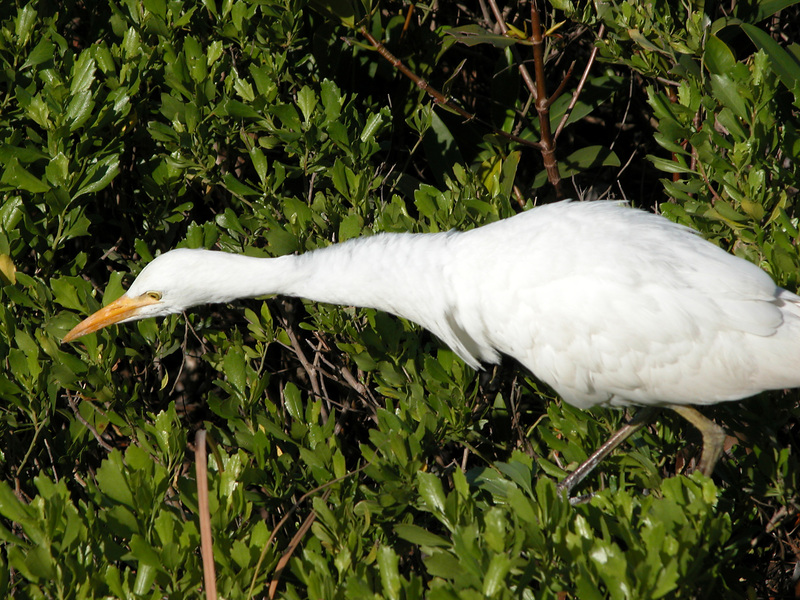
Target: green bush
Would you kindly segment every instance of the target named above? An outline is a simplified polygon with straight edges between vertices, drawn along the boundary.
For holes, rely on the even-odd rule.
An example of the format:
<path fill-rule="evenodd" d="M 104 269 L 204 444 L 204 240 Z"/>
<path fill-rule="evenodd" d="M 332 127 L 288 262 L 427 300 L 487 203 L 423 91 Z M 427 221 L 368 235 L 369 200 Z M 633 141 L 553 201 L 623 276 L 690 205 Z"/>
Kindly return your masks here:
<path fill-rule="evenodd" d="M 603 598 L 788 597 L 797 550 L 792 531 L 798 512 L 798 405 L 796 393 L 776 393 L 710 410 L 738 438 L 711 479 L 686 473 L 698 443 L 667 416 L 601 465 L 580 493 L 596 493 L 589 502 L 571 507 L 553 485 L 621 424 L 625 415 L 609 410 L 581 411 L 559 402 L 547 388 L 511 365 L 480 375 L 417 326 L 378 312 L 277 298 L 198 309 L 191 314 L 101 331 L 66 347 L 59 341 L 81 318 L 119 295 L 151 257 L 174 246 L 211 247 L 258 256 L 282 256 L 381 231 L 438 231 L 479 226 L 556 196 L 536 143 L 547 134 L 517 67 L 532 51 L 527 41 L 497 35 L 477 6 L 443 3 L 411 6 L 399 2 L 267 0 L 114 0 L 99 4 L 0 1 L 0 352 L 6 368 L 0 374 L 0 594 L 17 598 L 190 598 L 202 596 L 198 497 L 190 450 L 196 430 L 206 429 L 217 450 L 208 463 L 217 588 L 227 598 L 282 596 L 288 598 Z M 800 265 L 796 201 L 800 148 L 800 60 L 798 7 L 792 1 L 734 4 L 726 14 L 699 4 L 556 2 L 543 8 L 549 93 L 566 84 L 544 118 L 559 135 L 554 151 L 561 184 L 580 197 L 621 197 L 662 212 L 770 272 L 780 284 L 796 290 Z M 475 118 L 468 120 L 443 106 L 377 52 L 367 34 Z M 521 31 L 531 30 L 529 6 L 511 6 L 505 20 Z M 296 548 L 291 538 L 310 523 Z"/>

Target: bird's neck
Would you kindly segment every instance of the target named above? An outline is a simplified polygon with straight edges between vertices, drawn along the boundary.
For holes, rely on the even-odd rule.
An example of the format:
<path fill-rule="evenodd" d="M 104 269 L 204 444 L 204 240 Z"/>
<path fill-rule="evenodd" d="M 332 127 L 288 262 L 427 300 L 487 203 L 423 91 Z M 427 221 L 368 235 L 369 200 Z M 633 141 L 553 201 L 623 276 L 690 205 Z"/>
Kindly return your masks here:
<path fill-rule="evenodd" d="M 451 232 L 438 234 L 386 234 L 353 240 L 304 254 L 264 259 L 228 255 L 214 268 L 218 279 L 225 279 L 228 285 L 217 286 L 230 295 L 215 301 L 228 301 L 236 298 L 278 294 L 300 297 L 314 301 L 343 305 L 374 308 L 411 320 L 433 332 L 473 367 L 478 367 L 479 360 L 497 362 L 498 358 L 483 319 L 475 316 L 481 305 L 471 292 L 478 274 L 473 271 L 472 260 L 480 257 L 460 255 L 458 241 L 463 234 Z"/>
<path fill-rule="evenodd" d="M 423 235 L 405 234 L 385 234 L 366 238 L 361 238 L 303 254 L 271 258 L 256 258 L 217 252 L 209 253 L 204 260 L 210 276 L 222 283 L 219 296 L 204 301 L 225 302 L 240 298 L 279 294 L 300 297 L 319 302 L 379 309 L 413 320 L 436 331 L 434 324 L 428 322 L 436 304 L 443 302 L 443 263 L 448 234 Z"/>
<path fill-rule="evenodd" d="M 428 327 L 426 315 L 431 314 L 432 302 L 442 302 L 442 294 L 439 288 L 443 285 L 441 267 L 447 235 L 384 234 L 354 240 L 290 258 L 280 269 L 285 269 L 282 288 L 274 292 L 327 303 L 374 308 L 408 318 Z"/>

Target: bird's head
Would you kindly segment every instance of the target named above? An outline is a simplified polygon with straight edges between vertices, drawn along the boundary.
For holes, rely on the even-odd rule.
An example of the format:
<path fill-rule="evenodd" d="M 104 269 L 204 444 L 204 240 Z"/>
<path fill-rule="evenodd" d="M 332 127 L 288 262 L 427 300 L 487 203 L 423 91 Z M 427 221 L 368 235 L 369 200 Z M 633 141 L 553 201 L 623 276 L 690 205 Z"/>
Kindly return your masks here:
<path fill-rule="evenodd" d="M 208 285 L 204 286 L 203 272 L 209 262 L 214 262 L 215 257 L 224 253 L 203 250 L 175 249 L 159 256 L 145 267 L 126 292 L 119 298 L 82 321 L 63 337 L 63 342 L 69 342 L 110 325 L 183 312 L 186 309 L 203 303 L 224 300 L 209 295 Z"/>

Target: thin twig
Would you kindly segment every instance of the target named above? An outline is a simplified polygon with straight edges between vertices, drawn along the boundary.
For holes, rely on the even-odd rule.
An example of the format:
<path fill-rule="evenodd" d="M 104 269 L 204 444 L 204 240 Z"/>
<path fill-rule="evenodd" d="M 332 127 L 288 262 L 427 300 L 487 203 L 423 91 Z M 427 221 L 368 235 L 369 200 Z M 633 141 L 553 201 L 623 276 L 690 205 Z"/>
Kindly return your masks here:
<path fill-rule="evenodd" d="M 557 88 L 551 96 L 546 100 L 546 104 L 549 109 L 556 100 L 561 96 L 570 80 L 576 63 L 573 61 L 568 68 L 561 82 Z M 556 135 L 553 136 L 555 139 Z"/>
<path fill-rule="evenodd" d="M 307 358 L 296 335 L 285 310 L 281 306 L 281 311 L 284 328 L 292 344 L 292 349 L 306 372 L 309 378 L 313 392 L 316 398 L 322 398 L 322 393 L 318 379 L 319 375 L 317 370 Z"/>
<path fill-rule="evenodd" d="M 184 332 L 183 341 L 181 347 L 182 353 L 182 357 L 179 369 L 172 387 L 170 391 L 170 396 L 173 396 L 179 384 L 186 362 L 187 351 L 188 333 L 190 328 L 188 315 L 184 314 Z"/>
<path fill-rule="evenodd" d="M 106 451 L 111 452 L 114 448 L 103 440 L 101 436 L 93 425 L 90 424 L 87 420 L 83 418 L 79 411 L 77 404 L 73 398 L 70 391 L 66 389 L 66 394 L 68 402 L 77 420 L 89 430 L 95 438 L 96 440 Z"/>
<path fill-rule="evenodd" d="M 575 90 L 573 93 L 572 98 L 555 132 L 554 137 L 556 140 L 565 126 L 571 113 L 575 106 L 585 84 L 598 52 L 598 47 L 594 46 L 586 66 Z M 604 31 L 604 25 L 601 25 L 598 35 L 598 39 L 602 38 Z"/>
<path fill-rule="evenodd" d="M 282 574 L 286 566 L 305 535 L 311 527 L 316 519 L 316 512 L 313 511 L 308 514 L 300 527 L 290 541 L 286 550 L 278 561 L 271 581 L 269 587 L 268 598 L 274 598 Z M 323 500 L 327 500 L 330 494 L 331 489 L 328 489 L 323 496 Z"/>
<path fill-rule="evenodd" d="M 511 46 L 511 50 L 518 64 L 518 70 L 526 86 L 534 98 L 534 100 L 538 98 L 536 85 L 534 80 L 524 63 L 515 46 Z M 495 0 L 489 0 L 489 4 L 497 26 L 503 35 L 508 35 L 508 28 Z"/>
<path fill-rule="evenodd" d="M 248 598 L 252 598 L 259 570 L 266 556 L 267 551 L 273 542 L 277 534 L 287 521 L 297 510 L 301 504 L 310 497 L 318 492 L 361 472 L 372 463 L 368 462 L 355 470 L 340 477 L 325 483 L 309 491 L 299 498 L 281 519 L 275 527 L 263 548 L 254 572 L 248 594 Z M 304 535 L 315 519 L 316 515 L 313 511 L 302 525 Z M 302 536 L 294 535 L 290 544 L 290 551 L 287 551 L 289 555 L 295 550 Z M 277 584 L 278 575 L 274 575 L 270 585 L 270 598 L 274 597 L 274 589 Z M 328 497 L 330 490 L 327 490 L 324 499 Z"/>

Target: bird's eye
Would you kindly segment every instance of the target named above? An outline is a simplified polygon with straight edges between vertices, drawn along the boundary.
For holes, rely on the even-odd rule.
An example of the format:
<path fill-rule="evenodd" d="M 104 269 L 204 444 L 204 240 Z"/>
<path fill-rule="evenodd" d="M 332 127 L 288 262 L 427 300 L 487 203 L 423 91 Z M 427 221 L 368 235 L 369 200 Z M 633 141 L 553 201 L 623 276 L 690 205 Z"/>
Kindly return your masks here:
<path fill-rule="evenodd" d="M 152 299 L 156 301 L 160 301 L 162 297 L 162 293 L 155 291 L 151 291 L 146 293 L 146 295 L 150 297 Z"/>

